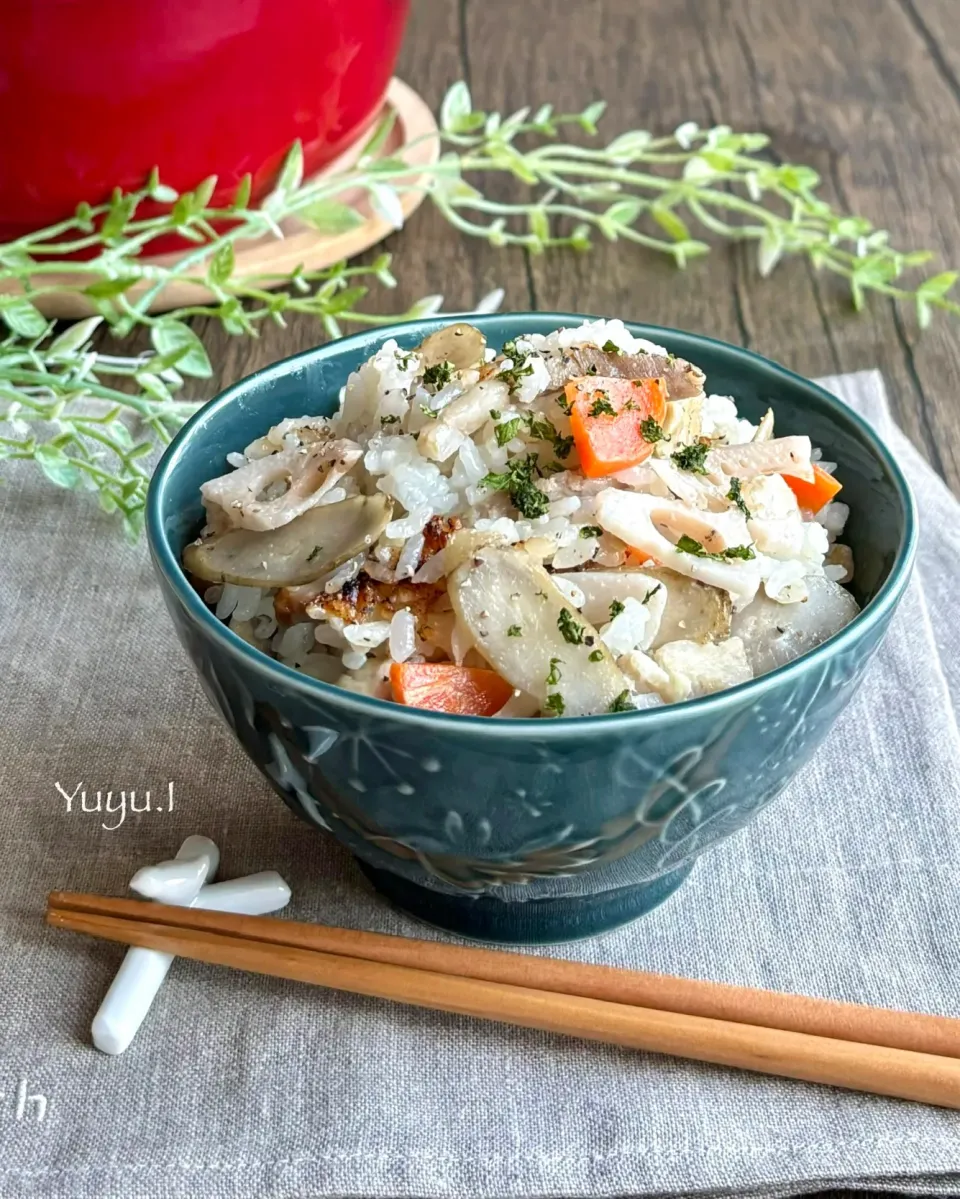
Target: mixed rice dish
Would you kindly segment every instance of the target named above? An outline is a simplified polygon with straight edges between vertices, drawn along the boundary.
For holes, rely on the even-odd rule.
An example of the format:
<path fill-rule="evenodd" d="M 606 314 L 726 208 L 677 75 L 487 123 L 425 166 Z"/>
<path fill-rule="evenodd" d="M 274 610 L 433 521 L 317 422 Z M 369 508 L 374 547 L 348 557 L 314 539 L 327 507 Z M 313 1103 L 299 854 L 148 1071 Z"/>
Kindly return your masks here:
<path fill-rule="evenodd" d="M 835 498 L 842 485 L 806 435 L 776 436 L 772 410 L 755 425 L 739 416 L 734 398 L 707 394 L 701 369 L 630 333 L 620 320 L 600 320 L 487 348 L 481 331 L 462 322 L 439 329 L 410 351 L 389 339 L 347 380 L 336 415 L 284 419 L 228 460 L 230 471 L 200 487 L 208 523 L 182 556 L 185 568 L 204 600 L 243 640 L 287 665 L 326 682 L 397 703 L 462 715 L 512 717 L 566 717 L 630 711 L 683 701 L 739 684 L 789 662 L 836 633 L 855 616 L 852 551 L 840 541 L 849 509 Z"/>

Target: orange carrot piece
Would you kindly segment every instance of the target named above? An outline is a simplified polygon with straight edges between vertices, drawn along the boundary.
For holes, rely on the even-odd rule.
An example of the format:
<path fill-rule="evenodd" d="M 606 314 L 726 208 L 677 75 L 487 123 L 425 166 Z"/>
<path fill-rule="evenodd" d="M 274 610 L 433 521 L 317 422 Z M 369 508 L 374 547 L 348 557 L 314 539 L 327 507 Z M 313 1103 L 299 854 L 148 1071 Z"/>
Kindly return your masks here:
<path fill-rule="evenodd" d="M 513 695 L 513 687 L 493 670 L 460 666 L 448 663 L 395 663 L 390 666 L 390 678 L 394 699 L 400 704 L 452 714 L 476 716 L 494 716 Z"/>
<path fill-rule="evenodd" d="M 782 476 L 795 495 L 800 507 L 816 513 L 837 495 L 843 486 L 830 474 L 815 464 L 813 468 L 814 478 L 812 482 L 785 474 Z"/>
<path fill-rule="evenodd" d="M 643 422 L 650 417 L 659 426 L 662 422 L 667 408 L 664 381 L 654 378 L 631 380 L 610 377 L 584 376 L 567 383 L 565 390 L 570 410 L 571 427 L 583 474 L 589 478 L 599 478 L 641 463 L 653 452 L 653 443 L 645 438 L 642 431 Z"/>

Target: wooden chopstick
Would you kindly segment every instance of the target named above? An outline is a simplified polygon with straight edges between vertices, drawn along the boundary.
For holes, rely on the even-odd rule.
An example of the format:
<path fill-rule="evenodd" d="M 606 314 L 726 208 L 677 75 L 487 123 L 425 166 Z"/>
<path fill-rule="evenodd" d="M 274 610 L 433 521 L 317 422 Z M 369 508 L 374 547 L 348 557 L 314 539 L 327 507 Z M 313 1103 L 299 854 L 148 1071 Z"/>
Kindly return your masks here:
<path fill-rule="evenodd" d="M 639 1049 L 960 1109 L 960 1062 L 956 1059 L 699 1017 L 418 969 L 217 932 L 53 907 L 48 910 L 47 921 L 54 926 L 211 963 L 436 1009 Z"/>
<path fill-rule="evenodd" d="M 104 902 L 95 897 L 52 895 L 46 919 L 51 925 L 202 961 L 430 1008 L 687 1058 L 960 1109 L 960 1061 L 953 1058 L 678 1013 L 331 953 L 288 943 L 219 930 L 238 921 L 263 920 L 172 908 L 162 912 L 213 917 L 216 928 L 189 927 L 145 919 L 79 910 L 77 903 Z M 165 906 L 122 900 L 107 903 L 132 903 L 152 914 Z M 59 906 L 59 897 L 76 906 Z"/>
<path fill-rule="evenodd" d="M 174 927 L 216 931 L 246 938 L 434 972 L 677 1013 L 943 1056 L 960 1057 L 960 1019 L 871 1007 L 789 994 L 575 962 L 263 917 L 240 916 L 89 894 L 54 892 L 49 897 L 50 907 L 145 920 Z"/>

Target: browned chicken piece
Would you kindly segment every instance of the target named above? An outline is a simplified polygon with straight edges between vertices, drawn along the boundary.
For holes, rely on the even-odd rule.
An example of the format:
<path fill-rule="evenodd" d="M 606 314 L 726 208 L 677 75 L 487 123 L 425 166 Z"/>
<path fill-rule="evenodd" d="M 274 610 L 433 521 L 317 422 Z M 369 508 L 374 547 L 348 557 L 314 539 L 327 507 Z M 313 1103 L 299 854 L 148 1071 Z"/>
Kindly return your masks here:
<path fill-rule="evenodd" d="M 320 592 L 307 607 L 311 610 L 308 614 L 321 609 L 328 616 L 338 617 L 348 623 L 362 623 L 372 621 L 389 621 L 397 610 L 408 608 L 419 622 L 445 591 L 445 584 L 384 583 L 373 579 L 361 572 L 356 579 L 346 585 L 338 592 L 330 595 Z"/>
<path fill-rule="evenodd" d="M 299 586 L 280 588 L 275 598 L 275 613 L 281 623 L 290 623 L 307 615 L 307 608 L 313 605 L 351 622 L 387 619 L 400 608 L 408 607 L 419 617 L 443 590 L 442 586 L 415 584 L 405 581 L 399 583 L 377 582 L 362 572 L 354 582 L 346 584 L 341 591 L 330 595 L 325 594 L 320 580 Z M 451 536 L 461 528 L 462 522 L 458 517 L 444 517 L 434 516 L 424 528 L 424 546 L 419 565 L 443 549 Z"/>
<path fill-rule="evenodd" d="M 546 361 L 551 377 L 551 387 L 559 389 L 572 379 L 592 374 L 625 378 L 664 378 L 669 399 L 676 400 L 701 395 L 706 377 L 701 369 L 682 359 L 671 356 L 643 354 L 631 355 L 607 352 L 594 345 L 570 348 L 560 358 Z"/>

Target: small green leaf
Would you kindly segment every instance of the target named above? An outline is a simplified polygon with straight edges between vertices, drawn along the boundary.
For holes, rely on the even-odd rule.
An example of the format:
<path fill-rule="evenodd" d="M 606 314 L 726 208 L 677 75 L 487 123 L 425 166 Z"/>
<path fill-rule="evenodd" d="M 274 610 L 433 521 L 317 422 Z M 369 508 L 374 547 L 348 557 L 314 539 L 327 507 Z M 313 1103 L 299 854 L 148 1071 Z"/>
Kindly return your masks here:
<path fill-rule="evenodd" d="M 286 196 L 297 189 L 302 184 L 303 174 L 303 154 L 301 141 L 297 140 L 293 144 L 288 152 L 278 177 L 274 190 Z"/>
<path fill-rule="evenodd" d="M 252 182 L 251 175 L 248 173 L 242 177 L 231 202 L 231 207 L 236 210 L 246 208 L 250 199 L 252 187 Z"/>
<path fill-rule="evenodd" d="M 690 158 L 684 166 L 682 176 L 685 181 L 695 183 L 711 181 L 716 178 L 716 171 L 701 153 Z"/>
<path fill-rule="evenodd" d="M 372 206 L 377 215 L 396 230 L 403 228 L 404 216 L 399 197 L 395 189 L 385 184 L 375 183 L 368 183 L 368 189 Z"/>
<path fill-rule="evenodd" d="M 651 133 L 643 130 L 635 130 L 622 134 L 610 142 L 606 148 L 607 154 L 613 159 L 619 162 L 628 163 L 640 156 L 647 147 L 652 139 Z"/>
<path fill-rule="evenodd" d="M 177 360 L 177 366 L 183 374 L 206 379 L 212 375 L 212 367 L 202 343 L 195 333 L 185 324 L 173 318 L 164 318 L 151 328 L 151 341 L 158 353 L 165 354 L 187 347 L 189 352 Z"/>
<path fill-rule="evenodd" d="M 151 398 L 159 402 L 168 402 L 173 399 L 173 395 L 160 378 L 148 371 L 141 371 L 136 374 L 135 379 L 145 393 Z"/>
<path fill-rule="evenodd" d="M 80 483 L 81 479 L 80 472 L 65 453 L 57 447 L 50 444 L 43 444 L 36 447 L 34 454 L 34 459 L 46 477 L 57 486 L 68 489 L 75 489 Z"/>
<path fill-rule="evenodd" d="M 395 125 L 397 114 L 395 109 L 390 108 L 384 117 L 379 121 L 370 138 L 363 148 L 360 157 L 361 161 L 373 157 L 383 148 Z"/>
<path fill-rule="evenodd" d="M 530 231 L 541 243 L 547 241 L 550 236 L 550 228 L 549 219 L 545 211 L 540 207 L 533 207 L 528 214 L 528 226 Z"/>
<path fill-rule="evenodd" d="M 115 241 L 123 234 L 125 227 L 132 216 L 136 207 L 136 199 L 131 195 L 125 195 L 117 190 L 112 197 L 110 208 L 100 228 L 100 234 L 104 241 L 109 242 Z"/>
<path fill-rule="evenodd" d="M 192 194 L 193 198 L 194 212 L 198 212 L 207 207 L 212 197 L 216 187 L 217 181 L 217 175 L 211 175 L 204 179 L 194 190 Z"/>
<path fill-rule="evenodd" d="M 1 295 L 0 300 L 0 317 L 11 331 L 20 336 L 31 340 L 41 338 L 47 330 L 49 324 L 39 311 L 26 297 L 14 295 Z"/>
<path fill-rule="evenodd" d="M 680 217 L 670 208 L 660 204 L 654 203 L 650 208 L 651 215 L 658 225 L 675 241 L 684 241 L 690 238 L 689 229 Z"/>
<path fill-rule="evenodd" d="M 605 101 L 596 101 L 585 108 L 579 117 L 579 123 L 584 130 L 589 134 L 595 135 L 597 132 L 596 124 L 602 116 L 605 111 L 607 106 Z"/>
<path fill-rule="evenodd" d="M 758 269 L 761 276 L 766 277 L 771 273 L 782 255 L 784 248 L 783 236 L 778 226 L 767 225 L 760 239 L 758 249 Z"/>
<path fill-rule="evenodd" d="M 233 273 L 235 265 L 233 242 L 225 241 L 214 254 L 210 261 L 207 276 L 211 283 L 217 286 L 221 286 L 228 281 Z"/>
<path fill-rule="evenodd" d="M 125 536 L 130 543 L 135 544 L 140 540 L 144 526 L 144 513 L 141 506 L 123 514 L 122 523 Z"/>
<path fill-rule="evenodd" d="M 93 316 L 76 322 L 69 326 L 52 341 L 47 349 L 47 353 L 52 357 L 67 357 L 82 348 L 89 341 L 95 330 L 101 323 L 103 318 L 99 316 Z"/>
<path fill-rule="evenodd" d="M 112 279 L 106 278 L 93 282 L 83 289 L 85 294 L 96 299 L 108 299 L 124 293 L 139 280 L 135 275 Z"/>
<path fill-rule="evenodd" d="M 448 90 L 442 102 L 440 112 L 440 120 L 441 128 L 447 133 L 459 133 L 464 132 L 463 122 L 472 115 L 472 102 L 470 92 L 466 83 L 462 80 L 453 84 Z"/>
<path fill-rule="evenodd" d="M 960 276 L 960 272 L 952 271 L 947 271 L 931 277 L 924 281 L 917 290 L 926 299 L 933 298 L 943 298 L 953 287 Z"/>
<path fill-rule="evenodd" d="M 618 201 L 611 205 L 604 213 L 604 220 L 616 226 L 624 227 L 632 225 L 644 208 L 643 202 L 636 198 L 630 197 Z"/>
<path fill-rule="evenodd" d="M 363 216 L 348 205 L 335 200 L 318 200 L 303 207 L 296 209 L 293 215 L 309 224 L 319 232 L 330 235 L 344 233 L 363 224 Z"/>

